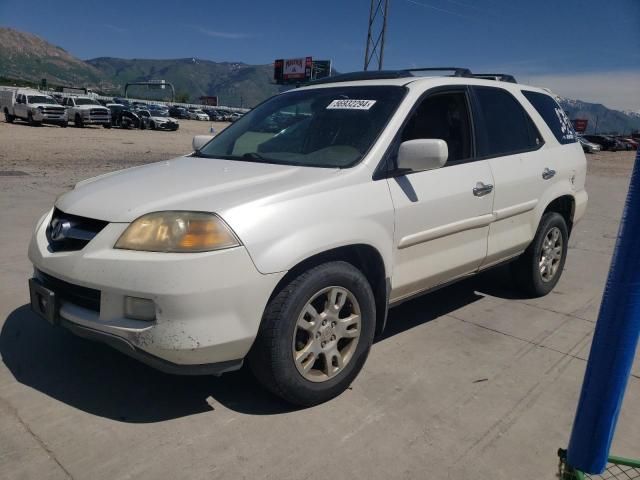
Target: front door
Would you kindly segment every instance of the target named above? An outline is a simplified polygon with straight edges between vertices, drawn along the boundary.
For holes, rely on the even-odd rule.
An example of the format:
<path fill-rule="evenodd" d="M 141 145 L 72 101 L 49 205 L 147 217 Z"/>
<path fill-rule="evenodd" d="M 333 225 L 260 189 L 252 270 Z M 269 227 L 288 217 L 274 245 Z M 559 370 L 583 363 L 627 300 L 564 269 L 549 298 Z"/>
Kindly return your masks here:
<path fill-rule="evenodd" d="M 476 271 L 485 258 L 487 250 L 488 227 L 493 219 L 494 180 L 487 160 L 475 161 L 472 134 L 469 97 L 465 86 L 429 94 L 421 101 L 401 133 L 400 141 L 424 138 L 438 138 L 446 141 L 449 153 L 448 161 L 443 168 L 392 177 L 387 179 L 395 210 L 395 264 L 392 279 L 391 302 L 396 301 Z"/>

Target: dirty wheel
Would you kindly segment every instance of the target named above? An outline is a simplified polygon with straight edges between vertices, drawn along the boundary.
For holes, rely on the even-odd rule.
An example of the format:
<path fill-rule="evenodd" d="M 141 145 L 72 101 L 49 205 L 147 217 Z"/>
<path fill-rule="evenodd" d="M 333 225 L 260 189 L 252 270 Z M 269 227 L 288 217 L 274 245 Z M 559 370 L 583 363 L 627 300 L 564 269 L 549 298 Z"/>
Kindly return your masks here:
<path fill-rule="evenodd" d="M 315 267 L 294 278 L 281 288 L 267 306 L 258 337 L 249 356 L 249 363 L 253 372 L 263 385 L 277 395 L 294 404 L 308 406 L 324 402 L 342 393 L 356 377 L 366 360 L 373 338 L 375 326 L 375 301 L 370 285 L 362 273 L 348 262 L 330 262 Z"/>

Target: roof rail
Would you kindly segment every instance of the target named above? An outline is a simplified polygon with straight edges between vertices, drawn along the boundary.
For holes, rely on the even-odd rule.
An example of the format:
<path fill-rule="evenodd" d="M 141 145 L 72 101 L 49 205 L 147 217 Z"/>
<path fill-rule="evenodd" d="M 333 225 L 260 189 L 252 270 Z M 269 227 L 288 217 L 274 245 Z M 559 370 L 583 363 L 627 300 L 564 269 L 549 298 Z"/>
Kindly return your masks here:
<path fill-rule="evenodd" d="M 402 70 L 408 72 L 428 72 L 445 71 L 449 71 L 453 72 L 453 76 L 460 77 L 469 76 L 473 74 L 468 68 L 452 67 L 422 67 L 420 68 L 410 68 Z"/>
<path fill-rule="evenodd" d="M 474 78 L 491 80 L 507 82 L 512 83 L 517 83 L 517 82 L 514 76 L 510 74 L 498 73 L 482 73 L 474 74 L 469 71 L 469 75 L 465 75 Z"/>
<path fill-rule="evenodd" d="M 374 80 L 416 77 L 415 72 L 453 72 L 448 76 L 457 77 L 476 78 L 514 83 L 518 83 L 512 75 L 500 73 L 474 74 L 468 68 L 454 67 L 418 67 L 399 70 L 362 71 L 346 73 L 311 81 L 306 84 L 310 85 L 367 80 Z"/>

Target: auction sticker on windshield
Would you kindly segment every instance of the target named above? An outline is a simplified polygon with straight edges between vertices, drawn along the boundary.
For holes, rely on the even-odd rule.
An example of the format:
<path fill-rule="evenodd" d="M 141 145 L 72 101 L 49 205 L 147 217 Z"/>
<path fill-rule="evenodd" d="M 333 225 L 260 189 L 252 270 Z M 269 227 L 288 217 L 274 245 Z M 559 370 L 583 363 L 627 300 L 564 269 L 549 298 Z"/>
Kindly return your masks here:
<path fill-rule="evenodd" d="M 345 99 L 338 99 L 332 101 L 325 109 L 337 109 L 360 110 L 369 110 L 376 102 L 376 100 Z"/>

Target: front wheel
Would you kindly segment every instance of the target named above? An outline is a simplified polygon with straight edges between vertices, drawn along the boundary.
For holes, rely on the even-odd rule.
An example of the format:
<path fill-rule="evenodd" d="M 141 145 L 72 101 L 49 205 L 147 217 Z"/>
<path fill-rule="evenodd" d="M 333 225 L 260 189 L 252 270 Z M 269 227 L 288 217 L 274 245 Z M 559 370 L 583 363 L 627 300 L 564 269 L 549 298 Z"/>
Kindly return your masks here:
<path fill-rule="evenodd" d="M 342 393 L 352 383 L 365 362 L 372 344 L 375 328 L 375 301 L 369 282 L 358 269 L 346 262 L 330 262 L 315 267 L 293 279 L 272 298 L 265 311 L 258 336 L 249 356 L 249 365 L 257 379 L 268 389 L 288 402 L 303 406 L 310 406 L 324 402 Z"/>
<path fill-rule="evenodd" d="M 107 129 L 111 129 L 112 125 L 110 123 L 108 124 L 103 124 L 103 128 Z"/>
<path fill-rule="evenodd" d="M 525 252 L 512 265 L 512 271 L 517 285 L 527 294 L 534 297 L 546 296 L 555 286 L 559 280 L 564 267 L 568 246 L 568 229 L 564 218 L 558 212 L 549 212 L 543 215 L 534 239 Z"/>
<path fill-rule="evenodd" d="M 6 123 L 13 123 L 15 116 L 10 114 L 9 114 L 7 109 L 6 108 L 4 112 L 5 116 L 5 119 Z"/>
<path fill-rule="evenodd" d="M 82 118 L 79 114 L 76 114 L 74 118 L 74 126 L 78 128 L 84 128 L 84 124 Z"/>

